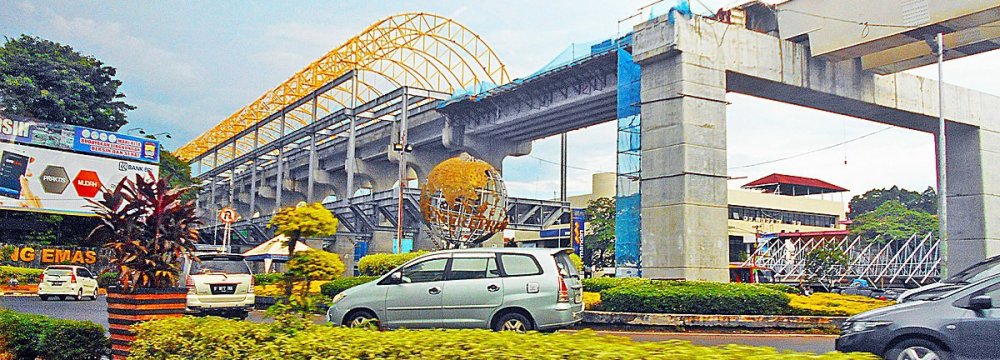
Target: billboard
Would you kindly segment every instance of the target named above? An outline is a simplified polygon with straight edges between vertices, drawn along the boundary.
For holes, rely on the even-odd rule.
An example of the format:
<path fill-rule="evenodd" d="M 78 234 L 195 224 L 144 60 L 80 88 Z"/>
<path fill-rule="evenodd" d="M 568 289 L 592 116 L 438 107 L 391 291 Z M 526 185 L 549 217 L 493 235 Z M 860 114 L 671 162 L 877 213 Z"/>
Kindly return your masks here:
<path fill-rule="evenodd" d="M 155 140 L 77 126 L 54 123 L 48 123 L 20 117 L 0 115 L 0 142 L 7 142 L 76 152 L 155 164 L 159 164 L 160 150 L 159 143 Z"/>
<path fill-rule="evenodd" d="M 93 199 L 106 187 L 113 187 L 126 176 L 131 177 L 137 174 L 145 175 L 150 171 L 156 177 L 160 167 L 155 164 L 102 157 L 6 142 L 0 142 L 0 209 L 45 212 L 72 215 L 92 215 L 87 199 Z M 3 126 L 0 122 L 0 132 L 3 132 Z"/>

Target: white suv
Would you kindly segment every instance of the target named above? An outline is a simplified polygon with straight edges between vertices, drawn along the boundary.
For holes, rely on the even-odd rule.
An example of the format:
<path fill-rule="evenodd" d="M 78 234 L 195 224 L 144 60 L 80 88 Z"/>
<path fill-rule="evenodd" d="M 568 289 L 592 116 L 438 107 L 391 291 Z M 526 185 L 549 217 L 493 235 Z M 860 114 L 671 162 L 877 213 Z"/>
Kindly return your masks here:
<path fill-rule="evenodd" d="M 84 267 L 64 265 L 57 266 L 49 266 L 42 273 L 37 293 L 43 302 L 51 297 L 58 296 L 60 300 L 64 300 L 68 297 L 72 297 L 79 301 L 89 296 L 90 300 L 96 300 L 98 296 L 98 283 L 94 274 Z"/>
<path fill-rule="evenodd" d="M 189 290 L 187 297 L 187 312 L 194 314 L 210 314 L 245 319 L 254 306 L 255 300 L 253 289 L 253 277 L 249 267 L 240 254 L 213 253 L 197 253 L 193 256 L 199 261 L 185 260 L 182 269 L 183 278 Z"/>

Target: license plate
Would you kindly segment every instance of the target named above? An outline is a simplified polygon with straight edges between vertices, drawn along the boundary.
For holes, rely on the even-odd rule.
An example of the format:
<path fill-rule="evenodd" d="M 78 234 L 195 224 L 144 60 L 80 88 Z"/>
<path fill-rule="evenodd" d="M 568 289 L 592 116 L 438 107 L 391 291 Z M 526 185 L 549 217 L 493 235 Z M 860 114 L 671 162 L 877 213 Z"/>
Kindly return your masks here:
<path fill-rule="evenodd" d="M 51 285 L 54 286 L 62 286 L 63 284 L 63 282 L 51 282 Z"/>
<path fill-rule="evenodd" d="M 237 285 L 233 284 L 221 284 L 217 285 L 210 285 L 210 287 L 212 294 L 234 294 L 236 289 Z"/>

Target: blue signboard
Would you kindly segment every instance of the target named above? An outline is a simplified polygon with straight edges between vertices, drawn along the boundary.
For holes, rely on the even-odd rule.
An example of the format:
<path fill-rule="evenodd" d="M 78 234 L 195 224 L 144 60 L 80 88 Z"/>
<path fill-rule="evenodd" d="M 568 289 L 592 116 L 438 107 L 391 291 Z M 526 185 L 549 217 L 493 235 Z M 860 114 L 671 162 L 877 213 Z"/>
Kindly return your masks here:
<path fill-rule="evenodd" d="M 0 115 L 0 142 L 4 142 L 45 147 L 60 150 L 70 150 L 75 152 L 150 163 L 159 163 L 160 147 L 158 142 L 154 140 L 78 126 L 43 122 L 24 117 Z"/>
<path fill-rule="evenodd" d="M 74 135 L 73 150 L 79 152 L 113 157 L 130 160 L 159 163 L 159 144 L 154 140 L 82 127 L 76 127 Z"/>
<path fill-rule="evenodd" d="M 581 208 L 573 208 L 572 213 L 571 229 L 570 236 L 572 245 L 575 253 L 582 256 L 583 236 L 585 228 L 586 214 L 586 210 Z"/>

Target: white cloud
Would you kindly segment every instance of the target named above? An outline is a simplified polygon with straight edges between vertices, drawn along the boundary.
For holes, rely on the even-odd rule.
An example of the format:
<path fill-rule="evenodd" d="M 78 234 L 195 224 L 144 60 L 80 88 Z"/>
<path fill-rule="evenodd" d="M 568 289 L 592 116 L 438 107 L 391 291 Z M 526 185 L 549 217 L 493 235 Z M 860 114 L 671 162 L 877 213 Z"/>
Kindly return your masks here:
<path fill-rule="evenodd" d="M 190 86 L 198 84 L 199 76 L 196 66 L 177 55 L 139 37 L 130 34 L 120 23 L 106 22 L 80 17 L 69 18 L 53 13 L 49 18 L 51 29 L 54 33 L 74 44 L 85 44 L 97 50 L 97 57 L 120 69 L 120 77 L 133 79 L 133 81 L 147 83 L 156 87 L 169 88 L 176 86 Z"/>

